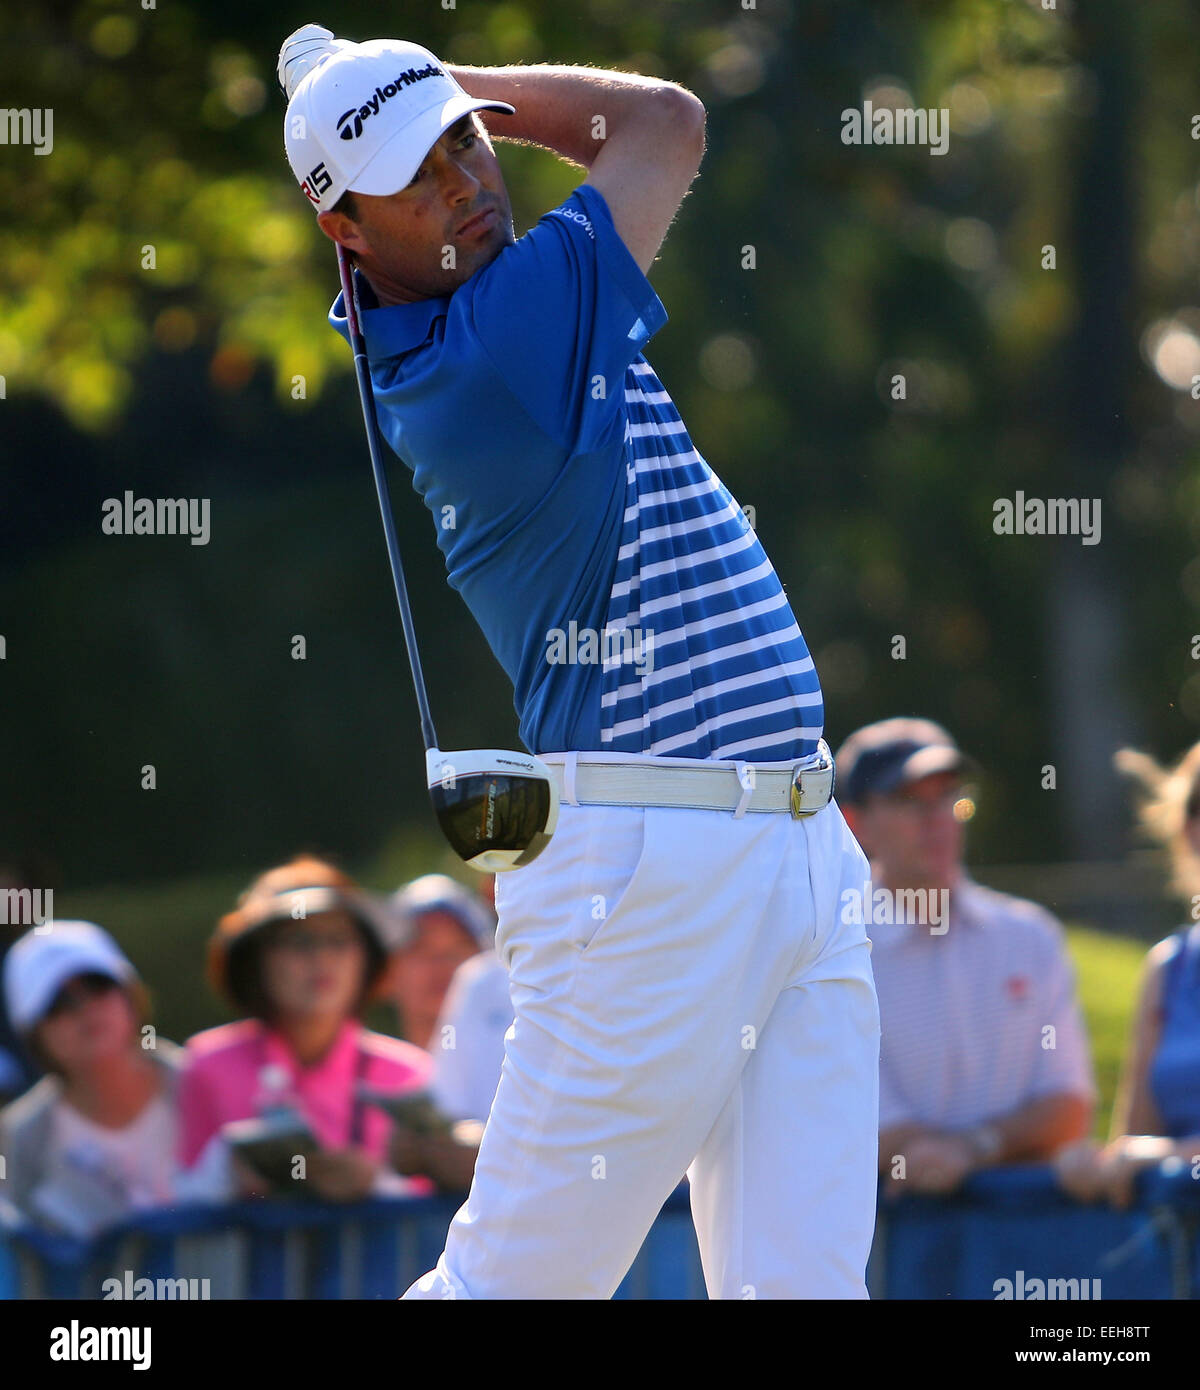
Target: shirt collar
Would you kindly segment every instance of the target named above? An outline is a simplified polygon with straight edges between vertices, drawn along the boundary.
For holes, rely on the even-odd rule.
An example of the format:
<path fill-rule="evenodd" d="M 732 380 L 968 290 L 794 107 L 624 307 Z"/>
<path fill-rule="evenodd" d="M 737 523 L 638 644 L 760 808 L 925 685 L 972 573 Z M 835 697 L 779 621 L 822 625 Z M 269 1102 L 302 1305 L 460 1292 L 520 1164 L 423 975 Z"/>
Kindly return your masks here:
<path fill-rule="evenodd" d="M 956 886 L 951 890 L 949 902 L 949 923 L 964 926 L 979 925 L 984 920 L 976 913 L 978 886 L 963 866 L 960 870 Z M 940 936 L 946 933 L 930 933 L 927 923 L 905 920 L 892 923 L 895 928 L 908 929 L 906 936 Z M 873 884 L 873 890 L 883 884 Z"/>
<path fill-rule="evenodd" d="M 968 925 L 982 925 L 985 919 L 979 912 L 979 885 L 972 879 L 964 868 L 960 872 L 959 879 L 950 896 L 951 915 L 955 921 Z"/>
<path fill-rule="evenodd" d="M 282 1034 L 271 1028 L 267 1029 L 264 1040 L 265 1059 L 268 1063 L 284 1065 L 293 1077 L 312 1077 L 319 1074 L 323 1080 L 345 1080 L 348 1084 L 355 1065 L 360 1027 L 358 1020 L 352 1018 L 344 1021 L 330 1049 L 320 1061 L 309 1066 L 303 1066 Z"/>
<path fill-rule="evenodd" d="M 375 361 L 399 355 L 421 345 L 426 340 L 434 319 L 447 315 L 450 297 L 437 297 L 410 303 L 380 307 L 367 278 L 355 267 L 354 272 L 362 315 L 362 326 L 369 359 Z M 339 292 L 329 312 L 329 323 L 349 342 L 349 333 L 342 291 Z"/>

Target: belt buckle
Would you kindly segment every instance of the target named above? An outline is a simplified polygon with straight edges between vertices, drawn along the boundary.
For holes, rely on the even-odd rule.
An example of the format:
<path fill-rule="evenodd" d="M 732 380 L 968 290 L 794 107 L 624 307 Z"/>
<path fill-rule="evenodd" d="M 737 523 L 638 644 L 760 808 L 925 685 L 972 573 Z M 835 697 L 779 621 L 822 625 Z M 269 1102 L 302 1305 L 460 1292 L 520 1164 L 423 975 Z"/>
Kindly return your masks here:
<path fill-rule="evenodd" d="M 819 762 L 810 766 L 795 765 L 793 769 L 790 790 L 790 811 L 792 819 L 799 819 L 815 812 L 802 809 L 802 800 L 803 794 L 801 779 L 805 773 L 823 772 L 828 770 L 831 774 L 830 801 L 833 794 L 833 785 L 836 775 L 832 756 L 823 738 L 818 746 L 821 757 Z"/>

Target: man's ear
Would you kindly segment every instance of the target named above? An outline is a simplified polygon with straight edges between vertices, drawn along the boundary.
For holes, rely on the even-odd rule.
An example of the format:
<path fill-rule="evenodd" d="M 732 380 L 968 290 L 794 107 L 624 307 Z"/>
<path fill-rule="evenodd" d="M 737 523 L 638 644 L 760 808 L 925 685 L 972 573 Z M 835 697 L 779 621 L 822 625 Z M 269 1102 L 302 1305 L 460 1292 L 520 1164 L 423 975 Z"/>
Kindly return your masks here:
<path fill-rule="evenodd" d="M 317 223 L 322 232 L 333 241 L 346 247 L 352 251 L 358 252 L 368 249 L 357 224 L 344 213 L 326 211 L 318 214 Z"/>

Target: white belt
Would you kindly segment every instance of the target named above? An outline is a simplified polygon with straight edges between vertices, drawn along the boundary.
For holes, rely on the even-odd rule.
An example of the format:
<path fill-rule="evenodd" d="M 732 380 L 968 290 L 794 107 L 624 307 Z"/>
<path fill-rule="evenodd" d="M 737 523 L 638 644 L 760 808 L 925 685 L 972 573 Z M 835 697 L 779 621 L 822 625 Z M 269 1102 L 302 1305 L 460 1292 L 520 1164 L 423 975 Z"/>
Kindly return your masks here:
<path fill-rule="evenodd" d="M 738 818 L 747 812 L 788 812 L 796 819 L 821 811 L 832 799 L 835 778 L 832 753 L 822 738 L 815 753 L 794 764 L 757 764 L 734 760 L 707 763 L 699 760 L 672 759 L 622 760 L 622 755 L 587 752 L 541 753 L 535 755 L 547 765 L 561 800 L 574 805 L 609 804 L 723 810 Z"/>

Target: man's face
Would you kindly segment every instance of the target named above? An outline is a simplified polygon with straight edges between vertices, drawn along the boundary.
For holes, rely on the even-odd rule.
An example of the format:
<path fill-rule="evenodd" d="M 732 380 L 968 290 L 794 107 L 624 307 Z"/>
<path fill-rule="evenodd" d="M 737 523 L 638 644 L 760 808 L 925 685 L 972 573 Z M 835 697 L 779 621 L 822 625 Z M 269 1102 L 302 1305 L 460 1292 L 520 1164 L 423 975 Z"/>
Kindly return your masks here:
<path fill-rule="evenodd" d="M 333 212 L 320 213 L 318 222 L 325 234 L 357 253 L 358 263 L 383 305 L 449 295 L 515 240 L 510 202 L 493 148 L 475 113 L 470 113 L 442 134 L 407 187 L 387 196 L 354 193 L 358 220 Z"/>
<path fill-rule="evenodd" d="M 455 972 L 460 965 L 479 951 L 479 944 L 454 914 L 441 910 L 430 910 L 421 915 L 414 941 L 394 957 L 391 980 L 393 996 L 398 1004 L 406 1024 L 432 1024 L 437 1018 Z"/>
<path fill-rule="evenodd" d="M 847 809 L 847 817 L 865 852 L 886 879 L 899 885 L 952 887 L 961 866 L 965 837 L 965 821 L 959 818 L 955 808 L 965 795 L 958 773 L 948 772 L 926 776 L 885 795 L 870 794 L 862 806 Z"/>

